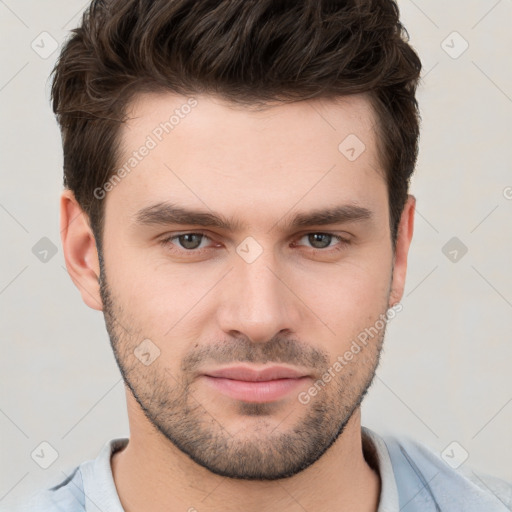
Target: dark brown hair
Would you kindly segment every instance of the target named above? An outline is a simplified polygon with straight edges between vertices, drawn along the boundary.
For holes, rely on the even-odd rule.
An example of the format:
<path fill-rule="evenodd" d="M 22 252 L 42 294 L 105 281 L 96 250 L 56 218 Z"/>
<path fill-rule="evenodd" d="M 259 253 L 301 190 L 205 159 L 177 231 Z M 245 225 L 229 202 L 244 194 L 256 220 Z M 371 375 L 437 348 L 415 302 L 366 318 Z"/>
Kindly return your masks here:
<path fill-rule="evenodd" d="M 399 8 L 394 0 L 95 0 L 84 13 L 81 25 L 74 30 L 63 48 L 53 73 L 52 94 L 53 107 L 62 131 L 64 162 L 64 186 L 72 190 L 80 206 L 88 216 L 100 252 L 102 240 L 104 205 L 93 193 L 115 173 L 120 145 L 119 134 L 129 103 L 138 92 L 171 91 L 188 96 L 201 93 L 217 95 L 231 102 L 248 106 L 321 98 L 327 99 L 357 93 L 367 94 L 375 111 L 378 136 L 378 149 L 388 188 L 391 236 L 395 246 L 398 225 L 407 197 L 409 181 L 417 159 L 420 117 L 415 95 L 422 64 L 408 42 L 409 36 L 399 19 Z"/>

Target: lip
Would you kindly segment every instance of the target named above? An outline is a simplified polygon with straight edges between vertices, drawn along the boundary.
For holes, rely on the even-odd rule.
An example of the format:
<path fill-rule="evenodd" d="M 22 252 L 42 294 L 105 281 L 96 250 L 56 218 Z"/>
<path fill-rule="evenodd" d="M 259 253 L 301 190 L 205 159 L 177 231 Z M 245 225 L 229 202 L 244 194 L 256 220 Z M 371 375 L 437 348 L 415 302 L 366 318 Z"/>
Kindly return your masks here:
<path fill-rule="evenodd" d="M 298 370 L 281 366 L 275 366 L 257 370 L 246 366 L 239 366 L 208 371 L 202 376 L 207 384 L 217 391 L 231 398 L 248 402 L 272 402 L 285 397 L 311 377 Z"/>
<path fill-rule="evenodd" d="M 308 376 L 307 374 L 296 369 L 283 366 L 273 366 L 260 369 L 256 369 L 246 366 L 235 366 L 204 372 L 205 375 L 212 377 L 231 379 L 241 381 L 253 382 L 270 381 L 278 379 L 295 379 Z"/>

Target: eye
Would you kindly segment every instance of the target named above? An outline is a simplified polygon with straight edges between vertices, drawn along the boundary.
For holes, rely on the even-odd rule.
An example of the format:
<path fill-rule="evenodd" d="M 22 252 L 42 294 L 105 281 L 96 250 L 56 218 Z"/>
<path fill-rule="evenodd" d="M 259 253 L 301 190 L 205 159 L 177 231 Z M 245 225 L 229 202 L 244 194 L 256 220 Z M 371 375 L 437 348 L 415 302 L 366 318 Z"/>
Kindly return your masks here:
<path fill-rule="evenodd" d="M 316 232 L 318 233 L 309 233 L 302 236 L 299 240 L 306 238 L 311 245 L 313 249 L 321 251 L 325 249 L 333 248 L 338 250 L 344 247 L 350 243 L 348 240 L 338 235 L 327 233 Z M 331 245 L 332 241 L 340 243 L 337 248 L 335 243 L 335 245 Z"/>
<path fill-rule="evenodd" d="M 191 255 L 201 253 L 203 249 L 209 249 L 208 241 L 212 242 L 213 240 L 205 234 L 201 232 L 185 232 L 187 233 L 175 234 L 167 237 L 160 241 L 161 245 L 168 250 L 173 253 L 185 254 L 189 253 Z M 298 241 L 306 239 L 313 251 L 329 253 L 335 251 L 341 250 L 351 243 L 350 241 L 338 235 L 329 233 L 315 232 L 307 233 L 300 237 Z M 296 242 L 292 245 L 303 245 Z"/>
<path fill-rule="evenodd" d="M 209 239 L 205 234 L 201 233 L 190 232 L 188 233 L 178 234 L 168 237 L 161 241 L 162 245 L 166 247 L 176 246 L 187 251 L 191 252 L 196 250 L 205 248 L 202 242 Z M 176 239 L 177 243 L 175 241 Z"/>

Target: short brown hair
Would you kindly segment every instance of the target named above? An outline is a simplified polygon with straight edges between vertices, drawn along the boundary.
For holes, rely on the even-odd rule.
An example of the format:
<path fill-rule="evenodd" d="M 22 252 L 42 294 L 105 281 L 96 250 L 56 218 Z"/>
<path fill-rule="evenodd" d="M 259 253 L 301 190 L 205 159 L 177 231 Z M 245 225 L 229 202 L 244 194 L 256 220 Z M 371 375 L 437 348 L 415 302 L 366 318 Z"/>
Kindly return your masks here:
<path fill-rule="evenodd" d="M 214 94 L 234 103 L 249 105 L 335 97 L 359 93 L 367 94 L 375 110 L 378 133 L 378 149 L 388 188 L 391 237 L 395 246 L 400 217 L 406 202 L 410 179 L 417 160 L 420 117 L 415 94 L 421 69 L 420 59 L 408 43 L 409 36 L 399 19 L 399 8 L 394 0 L 94 0 L 84 13 L 81 25 L 75 29 L 63 48 L 53 72 L 52 95 L 53 107 L 62 131 L 64 162 L 64 186 L 73 191 L 80 206 L 88 216 L 100 251 L 102 243 L 104 205 L 92 192 L 108 181 L 115 171 L 118 159 L 120 126 L 126 119 L 127 106 L 137 92 L 170 91 L 185 95 Z"/>

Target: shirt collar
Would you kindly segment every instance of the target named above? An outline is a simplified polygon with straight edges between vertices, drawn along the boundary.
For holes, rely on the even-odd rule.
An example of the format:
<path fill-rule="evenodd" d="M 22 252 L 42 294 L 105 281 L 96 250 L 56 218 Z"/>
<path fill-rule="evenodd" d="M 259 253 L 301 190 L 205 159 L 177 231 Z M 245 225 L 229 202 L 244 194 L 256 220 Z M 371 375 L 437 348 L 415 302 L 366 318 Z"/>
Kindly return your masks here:
<path fill-rule="evenodd" d="M 129 438 L 115 438 L 105 443 L 96 459 L 88 461 L 81 465 L 85 499 L 85 512 L 98 512 L 104 510 L 111 512 L 124 512 L 115 486 L 111 464 L 111 457 L 113 453 L 124 448 L 128 444 Z M 381 485 L 378 512 L 393 512 L 399 509 L 398 491 L 391 462 L 386 444 L 377 434 L 366 427 L 361 428 L 363 450 L 364 456 L 369 465 L 379 474 Z"/>
<path fill-rule="evenodd" d="M 367 462 L 380 476 L 381 487 L 379 505 L 377 512 L 394 512 L 399 510 L 399 495 L 392 464 L 387 447 L 383 439 L 374 432 L 366 427 L 362 427 L 361 430 L 364 456 Z"/>

